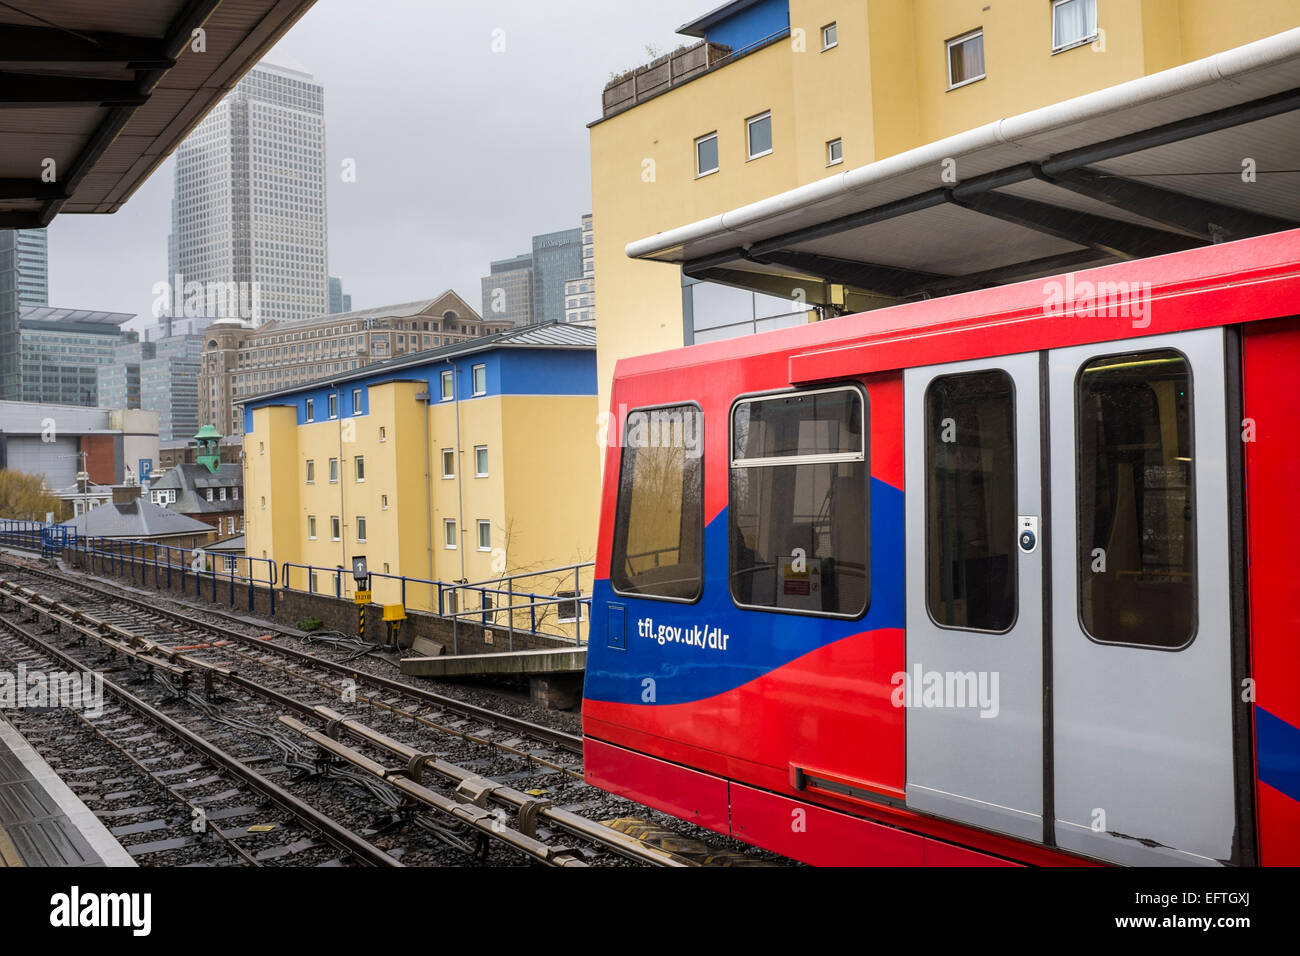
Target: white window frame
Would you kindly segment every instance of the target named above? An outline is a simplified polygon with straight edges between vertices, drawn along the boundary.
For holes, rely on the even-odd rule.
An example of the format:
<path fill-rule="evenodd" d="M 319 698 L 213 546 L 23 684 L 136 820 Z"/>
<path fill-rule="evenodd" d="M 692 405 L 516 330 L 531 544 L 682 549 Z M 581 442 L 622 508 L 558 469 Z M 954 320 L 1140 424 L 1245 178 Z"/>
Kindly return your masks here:
<path fill-rule="evenodd" d="M 766 118 L 769 122 L 769 129 L 772 130 L 771 121 L 771 110 L 769 109 L 746 119 L 746 137 L 747 161 L 764 157 L 773 153 L 775 144 L 774 131 L 772 135 L 772 144 L 767 150 L 757 153 L 752 152 L 752 126 Z"/>
<path fill-rule="evenodd" d="M 985 71 L 977 76 L 965 79 L 957 84 L 953 84 L 951 68 L 952 64 L 951 57 L 951 49 L 954 45 L 966 42 L 979 36 L 982 47 L 983 31 L 982 26 L 946 41 L 945 46 L 945 64 L 948 82 L 947 91 L 957 89 L 986 78 L 987 72 L 987 61 L 985 61 Z"/>
<path fill-rule="evenodd" d="M 339 516 L 331 516 L 331 541 L 341 541 L 341 520 Z"/>
<path fill-rule="evenodd" d="M 701 144 L 710 139 L 717 141 L 718 137 L 718 133 L 716 130 L 710 133 L 699 136 L 694 141 L 696 174 L 695 178 L 697 179 L 716 174 L 720 169 L 720 149 L 718 150 L 717 159 L 717 164 L 712 169 L 704 170 L 700 168 L 700 155 L 699 148 Z"/>
<path fill-rule="evenodd" d="M 442 479 L 451 479 L 455 478 L 455 450 L 452 448 L 443 448 L 440 452 L 440 458 L 442 471 L 441 475 Z M 447 471 L 447 466 L 448 454 L 451 454 L 452 468 L 451 472 Z"/>
<path fill-rule="evenodd" d="M 358 455 L 354 457 L 354 478 L 356 483 L 364 483 L 365 479 L 364 455 Z"/>
<path fill-rule="evenodd" d="M 454 401 L 455 395 L 454 370 L 445 370 L 441 372 L 440 383 L 441 394 L 440 401 Z M 449 390 L 448 387 L 448 382 L 452 383 Z"/>
<path fill-rule="evenodd" d="M 842 138 L 838 137 L 832 140 L 826 142 L 827 153 L 827 167 L 843 163 L 843 151 Z M 834 158 L 832 154 L 832 147 L 838 145 L 840 153 L 839 158 Z"/>
<path fill-rule="evenodd" d="M 315 483 L 315 463 L 314 459 L 306 459 L 305 478 L 305 483 L 310 485 Z"/>
<path fill-rule="evenodd" d="M 314 414 L 314 399 L 308 397 L 305 401 L 305 421 L 309 423 L 315 421 Z"/>
<path fill-rule="evenodd" d="M 339 483 L 339 458 L 329 458 L 329 483 Z"/>
<path fill-rule="evenodd" d="M 1056 8 L 1072 0 L 1052 0 L 1051 18 L 1052 42 L 1051 51 L 1053 55 L 1062 52 L 1081 46 L 1090 44 L 1098 39 L 1100 28 L 1096 0 L 1083 0 L 1092 3 L 1092 13 L 1094 28 L 1092 34 L 1059 45 L 1056 33 Z"/>
<path fill-rule="evenodd" d="M 472 396 L 476 397 L 487 395 L 486 364 L 472 365 L 471 372 Z M 480 370 L 482 371 L 483 383 L 482 390 L 478 386 L 477 378 Z"/>
<path fill-rule="evenodd" d="M 822 52 L 832 49 L 838 46 L 838 32 L 836 20 L 821 27 L 822 47 Z M 834 31 L 834 39 L 827 43 L 827 30 Z"/>
<path fill-rule="evenodd" d="M 228 572 L 237 572 L 237 566 L 238 556 L 232 555 L 225 555 L 224 560 L 225 566 L 224 570 Z"/>
<path fill-rule="evenodd" d="M 231 488 L 232 500 L 239 500 L 239 496 L 240 490 L 238 486 L 236 486 Z"/>
<path fill-rule="evenodd" d="M 357 540 L 359 542 L 364 542 L 367 540 L 366 535 L 367 530 L 366 525 L 366 520 L 364 516 L 356 516 Z"/>
<path fill-rule="evenodd" d="M 489 472 L 487 469 L 487 457 L 488 445 L 476 445 L 474 449 L 475 453 L 475 478 L 489 477 Z M 481 471 L 479 468 L 479 453 L 482 452 L 484 463 L 484 467 Z"/>
<path fill-rule="evenodd" d="M 386 442 L 386 426 L 379 426 L 379 436 L 378 440 L 381 442 Z"/>
<path fill-rule="evenodd" d="M 340 402 L 339 392 L 332 392 L 327 397 L 327 407 L 329 411 L 329 419 L 332 420 L 339 418 Z"/>
<path fill-rule="evenodd" d="M 317 540 L 316 517 L 315 515 L 308 515 L 308 540 Z"/>
<path fill-rule="evenodd" d="M 457 549 L 457 536 L 456 523 L 455 519 L 444 519 L 444 549 L 449 550 L 453 550 Z"/>
<path fill-rule="evenodd" d="M 384 494 L 381 497 L 381 510 L 385 511 L 389 509 L 388 495 Z"/>
<path fill-rule="evenodd" d="M 582 593 L 566 590 L 556 591 L 555 596 L 561 598 L 572 598 L 574 602 L 576 617 L 564 618 L 562 614 L 560 602 L 556 604 L 557 616 L 557 623 L 575 623 L 586 619 L 585 606 L 581 601 Z"/>
<path fill-rule="evenodd" d="M 489 519 L 478 519 L 476 526 L 477 541 L 478 545 L 477 550 L 480 552 L 491 552 L 491 523 Z M 483 543 L 483 532 L 485 527 L 487 528 L 488 542 L 486 546 Z"/>
<path fill-rule="evenodd" d="M 214 502 L 214 496 L 212 487 L 205 489 L 205 495 L 206 501 L 210 502 Z"/>

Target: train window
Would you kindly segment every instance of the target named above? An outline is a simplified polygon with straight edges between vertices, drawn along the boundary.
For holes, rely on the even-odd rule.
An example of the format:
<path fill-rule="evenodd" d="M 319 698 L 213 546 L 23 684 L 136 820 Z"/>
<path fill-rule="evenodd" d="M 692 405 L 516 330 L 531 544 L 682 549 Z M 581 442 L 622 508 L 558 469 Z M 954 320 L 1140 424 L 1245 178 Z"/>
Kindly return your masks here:
<path fill-rule="evenodd" d="M 738 606 L 854 618 L 865 612 L 869 597 L 869 547 L 866 406 L 864 393 L 856 387 L 840 387 L 741 400 L 734 406 L 732 416 L 730 487 L 730 579 L 732 598 Z"/>
<path fill-rule="evenodd" d="M 929 384 L 925 399 L 927 465 L 926 490 L 926 600 L 930 615 L 938 626 L 994 632 L 1007 631 L 1017 615 L 1016 473 L 1014 427 L 1014 386 L 1008 373 L 997 369 L 938 377 Z"/>
<path fill-rule="evenodd" d="M 684 404 L 629 412 L 624 430 L 617 513 L 610 572 L 613 590 L 621 594 L 685 601 L 698 600 L 703 588 L 703 414 L 697 406 Z"/>
<path fill-rule="evenodd" d="M 1076 382 L 1080 617 L 1087 633 L 1098 642 L 1178 649 L 1189 644 L 1195 631 L 1196 606 L 1191 377 L 1187 359 L 1172 349 L 1104 357 L 1085 364 Z"/>

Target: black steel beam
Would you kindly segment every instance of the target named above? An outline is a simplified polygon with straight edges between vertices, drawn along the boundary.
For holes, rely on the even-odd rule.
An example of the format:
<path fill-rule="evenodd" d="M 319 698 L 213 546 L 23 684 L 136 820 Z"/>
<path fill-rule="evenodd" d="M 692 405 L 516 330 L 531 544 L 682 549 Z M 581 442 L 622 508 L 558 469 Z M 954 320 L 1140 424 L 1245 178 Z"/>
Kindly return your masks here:
<path fill-rule="evenodd" d="M 1052 275 L 1083 265 L 1097 262 L 1103 256 L 1096 249 L 1087 248 L 1035 259 L 931 282 L 906 290 L 905 297 L 927 294 L 932 296 L 953 294 L 1007 284 L 1027 279 Z"/>
<path fill-rule="evenodd" d="M 68 196 L 72 196 L 77 186 L 124 128 L 139 104 L 118 106 L 110 110 L 65 174 L 64 185 Z M 178 58 L 191 40 L 193 30 L 206 22 L 220 4 L 221 0 L 190 0 L 173 21 L 162 41 L 164 55 L 170 59 Z M 167 68 L 155 68 L 136 72 L 136 85 L 146 100 L 167 72 Z M 56 199 L 46 203 L 39 214 L 40 226 L 46 226 L 58 214 L 66 199 Z"/>
<path fill-rule="evenodd" d="M 141 93 L 134 81 L 24 73 L 0 72 L 0 106 L 11 107 L 121 106 L 138 106 L 147 101 L 148 95 Z"/>
<path fill-rule="evenodd" d="M 752 252 L 746 257 L 754 261 L 781 266 L 818 277 L 828 282 L 850 286 L 868 293 L 890 297 L 899 297 L 907 289 L 923 284 L 952 279 L 950 276 L 850 260 L 791 250 L 774 250 L 755 257 Z"/>
<path fill-rule="evenodd" d="M 62 185 L 56 182 L 50 183 L 44 182 L 38 179 L 25 179 L 11 178 L 9 179 L 0 179 L 0 200 L 34 200 L 45 201 L 61 198 L 67 198 Z"/>
<path fill-rule="evenodd" d="M 682 267 L 685 274 L 694 279 L 738 288 L 752 292 L 756 291 L 779 298 L 794 298 L 796 288 L 804 288 L 804 301 L 815 306 L 827 303 L 823 283 L 815 279 L 802 279 L 792 276 L 777 275 L 770 273 L 757 273 L 717 266 Z"/>
<path fill-rule="evenodd" d="M 1061 171 L 1044 179 L 1058 186 L 1196 236 L 1208 242 L 1261 235 L 1296 228 L 1300 223 L 1191 196 L 1131 179 L 1107 174 L 1088 168 Z"/>
<path fill-rule="evenodd" d="M 987 192 L 959 200 L 954 198 L 955 203 L 976 212 L 1124 259 L 1141 258 L 1170 253 L 1204 245 L 1201 241 L 1179 234 L 1067 209 L 1003 193 Z"/>
<path fill-rule="evenodd" d="M 164 52 L 162 39 L 105 32 L 79 31 L 75 33 L 46 26 L 6 24 L 0 32 L 0 63 L 37 63 L 86 64 L 123 63 L 134 69 L 168 68 L 176 62 Z"/>
<path fill-rule="evenodd" d="M 7 229 L 24 229 L 41 228 L 48 224 L 39 212 L 9 211 L 0 211 L 0 228 Z"/>

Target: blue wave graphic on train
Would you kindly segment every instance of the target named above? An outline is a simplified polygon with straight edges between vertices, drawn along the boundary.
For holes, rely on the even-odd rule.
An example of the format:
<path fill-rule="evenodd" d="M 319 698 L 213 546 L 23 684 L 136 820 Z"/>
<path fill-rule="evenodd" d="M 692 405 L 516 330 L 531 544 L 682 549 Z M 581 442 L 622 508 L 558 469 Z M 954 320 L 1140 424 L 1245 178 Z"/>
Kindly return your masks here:
<path fill-rule="evenodd" d="M 616 596 L 607 578 L 595 582 L 592 625 L 584 694 L 589 699 L 628 704 L 676 704 L 704 699 L 736 688 L 814 650 L 856 633 L 904 626 L 904 568 L 903 491 L 873 477 L 870 487 L 871 581 L 870 605 L 864 618 L 849 620 L 737 609 L 728 589 L 728 511 L 724 508 L 705 528 L 705 581 L 702 599 L 694 605 Z M 610 603 L 626 607 L 626 651 L 607 647 Z M 682 629 L 676 639 L 663 643 L 639 633 L 643 620 L 655 633 L 662 626 Z M 647 678 L 653 680 L 653 701 L 648 692 Z"/>

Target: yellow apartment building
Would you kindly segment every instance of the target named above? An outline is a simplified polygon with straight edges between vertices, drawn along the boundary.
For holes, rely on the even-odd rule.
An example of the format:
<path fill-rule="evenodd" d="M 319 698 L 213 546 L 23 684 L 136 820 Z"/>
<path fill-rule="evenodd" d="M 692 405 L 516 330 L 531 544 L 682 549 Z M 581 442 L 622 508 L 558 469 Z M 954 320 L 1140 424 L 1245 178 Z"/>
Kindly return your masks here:
<path fill-rule="evenodd" d="M 592 560 L 598 517 L 600 451 L 593 437 L 596 412 L 595 331 L 588 326 L 551 323 L 520 328 L 374 365 L 326 380 L 252 397 L 244 402 L 247 555 L 274 558 L 281 566 L 281 585 L 350 597 L 355 587 L 350 571 L 354 556 L 366 556 L 375 603 L 400 603 L 412 609 L 438 609 L 437 589 L 402 578 L 451 583 L 490 582 Z M 575 589 L 572 572 L 519 579 L 517 590 L 563 596 Z M 478 593 L 465 592 L 457 604 L 444 594 L 444 611 L 479 609 Z M 573 605 L 549 605 L 549 625 L 571 624 Z M 578 590 L 590 594 L 590 568 L 580 571 Z M 567 634 L 565 626 L 538 629 Z"/>
<path fill-rule="evenodd" d="M 602 116 L 590 125 L 593 208 L 596 233 L 599 389 L 604 410 L 617 358 L 809 320 L 797 298 L 820 305 L 819 290 L 769 286 L 765 296 L 685 279 L 678 265 L 627 258 L 627 243 L 704 219 L 991 122 L 1184 64 L 1300 25 L 1300 4 L 1290 0 L 1225 3 L 1220 0 L 733 0 L 678 29 L 694 42 L 611 81 L 604 92 Z M 883 303 L 860 297 L 847 303 L 851 312 Z"/>

